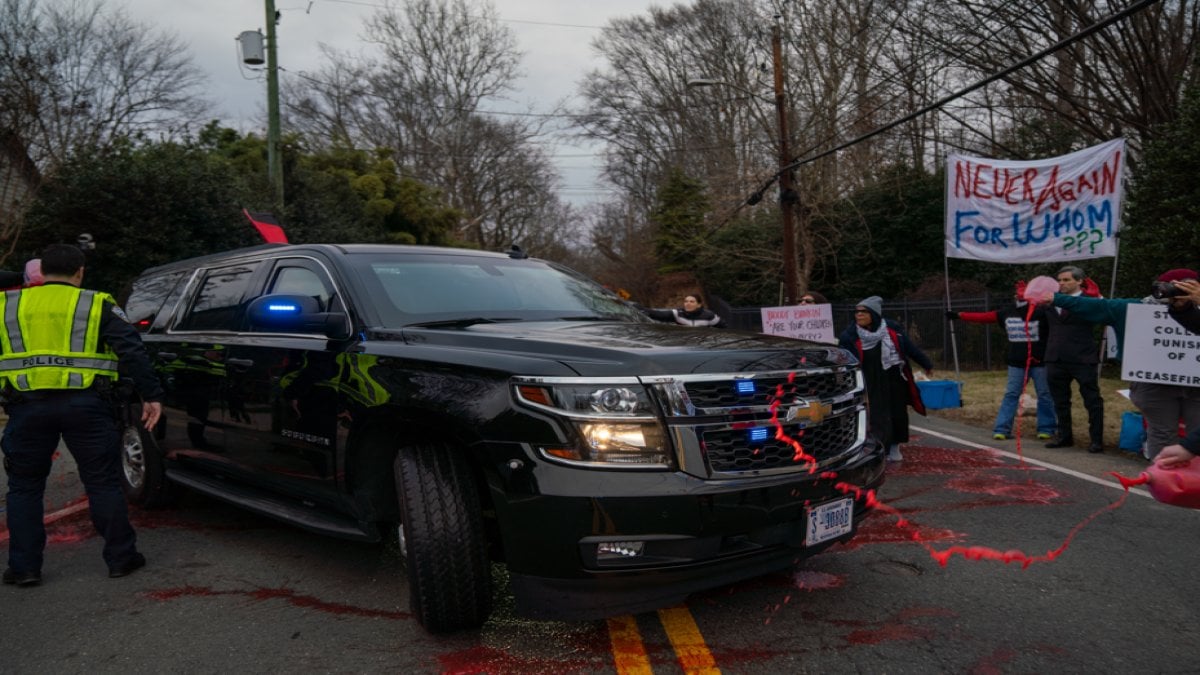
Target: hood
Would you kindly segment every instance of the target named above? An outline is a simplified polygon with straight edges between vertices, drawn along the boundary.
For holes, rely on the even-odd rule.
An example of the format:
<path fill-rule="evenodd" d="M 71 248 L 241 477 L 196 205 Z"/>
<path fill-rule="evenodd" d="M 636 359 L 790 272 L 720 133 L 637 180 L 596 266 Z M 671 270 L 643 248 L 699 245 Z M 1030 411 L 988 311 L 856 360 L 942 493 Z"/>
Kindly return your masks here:
<path fill-rule="evenodd" d="M 455 350 L 457 362 L 486 366 L 498 356 L 551 361 L 584 376 L 611 376 L 778 371 L 854 363 L 853 355 L 833 345 L 763 334 L 720 329 L 694 328 L 653 323 L 545 321 L 539 322 L 485 323 L 453 328 L 407 328 L 388 332 L 404 341 L 406 349 L 435 348 Z"/>

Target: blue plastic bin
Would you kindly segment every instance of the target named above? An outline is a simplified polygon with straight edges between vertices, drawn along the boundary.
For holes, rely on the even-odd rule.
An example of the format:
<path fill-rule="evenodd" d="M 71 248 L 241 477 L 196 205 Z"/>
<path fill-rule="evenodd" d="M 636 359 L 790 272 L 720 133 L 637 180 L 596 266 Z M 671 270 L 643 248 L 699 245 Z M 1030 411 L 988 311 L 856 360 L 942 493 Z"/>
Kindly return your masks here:
<path fill-rule="evenodd" d="M 945 380 L 930 380 L 926 381 L 917 381 L 917 385 L 921 394 L 922 401 L 927 409 L 937 409 L 961 407 L 961 382 Z"/>
<path fill-rule="evenodd" d="M 1118 444 L 1119 449 L 1136 453 L 1141 453 L 1146 437 L 1143 420 L 1143 415 L 1137 412 L 1122 412 L 1121 427 Z"/>

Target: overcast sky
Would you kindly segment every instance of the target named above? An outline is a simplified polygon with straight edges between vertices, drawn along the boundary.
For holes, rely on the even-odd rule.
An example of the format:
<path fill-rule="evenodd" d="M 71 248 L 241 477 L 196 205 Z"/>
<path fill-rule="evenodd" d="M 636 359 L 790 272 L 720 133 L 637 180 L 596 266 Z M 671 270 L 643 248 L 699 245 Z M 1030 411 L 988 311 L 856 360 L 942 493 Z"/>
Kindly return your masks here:
<path fill-rule="evenodd" d="M 556 101 L 574 97 L 577 83 L 589 69 L 600 66 L 589 45 L 610 18 L 643 14 L 652 5 L 667 6 L 672 3 L 643 0 L 492 0 L 500 19 L 515 33 L 520 50 L 525 52 L 516 104 L 509 104 L 509 109 L 523 110 L 521 103 L 532 103 L 536 111 L 548 111 Z M 265 1 L 256 0 L 108 0 L 114 5 L 125 7 L 133 18 L 176 33 L 188 44 L 196 61 L 209 77 L 209 96 L 224 124 L 244 131 L 261 130 L 265 122 L 265 81 L 260 73 L 240 65 L 235 36 L 245 30 L 265 30 Z M 277 27 L 280 67 L 286 71 L 314 71 L 321 65 L 319 43 L 356 52 L 365 48 L 360 39 L 365 18 L 382 8 L 384 0 L 274 0 L 283 17 Z M 596 148 L 559 143 L 552 153 L 563 177 L 563 198 L 579 205 L 604 195 L 597 191 Z"/>

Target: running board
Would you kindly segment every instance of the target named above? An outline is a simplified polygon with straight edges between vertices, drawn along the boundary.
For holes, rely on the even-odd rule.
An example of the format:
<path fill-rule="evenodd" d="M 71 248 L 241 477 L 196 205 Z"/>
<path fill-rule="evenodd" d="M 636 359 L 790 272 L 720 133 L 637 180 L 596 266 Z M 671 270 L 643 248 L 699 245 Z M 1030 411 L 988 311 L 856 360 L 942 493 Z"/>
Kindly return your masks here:
<path fill-rule="evenodd" d="M 364 523 L 331 514 L 242 485 L 234 486 L 230 483 L 219 479 L 179 469 L 167 469 L 166 474 L 169 480 L 207 495 L 265 516 L 270 517 L 315 533 L 358 541 L 381 542 L 380 530 L 371 523 Z"/>

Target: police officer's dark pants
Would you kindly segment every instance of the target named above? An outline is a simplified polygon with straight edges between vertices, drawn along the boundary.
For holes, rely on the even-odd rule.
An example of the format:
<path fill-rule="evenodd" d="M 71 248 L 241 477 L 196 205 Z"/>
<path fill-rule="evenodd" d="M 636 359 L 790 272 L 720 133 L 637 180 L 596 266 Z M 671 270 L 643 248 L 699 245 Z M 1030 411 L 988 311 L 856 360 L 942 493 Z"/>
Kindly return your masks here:
<path fill-rule="evenodd" d="M 1047 363 L 1047 380 L 1058 420 L 1059 437 L 1072 438 L 1071 380 L 1077 382 L 1081 398 L 1088 414 L 1090 442 L 1095 445 L 1101 445 L 1103 441 L 1103 402 L 1099 388 L 1097 364 Z"/>
<path fill-rule="evenodd" d="M 8 406 L 9 420 L 0 439 L 8 475 L 7 520 L 10 535 L 8 566 L 17 573 L 41 572 L 46 535 L 44 525 L 44 494 L 53 456 L 61 436 L 75 460 L 88 497 L 92 523 L 105 540 L 103 556 L 110 569 L 124 564 L 134 555 L 136 536 L 130 522 L 120 480 L 121 467 L 119 430 L 110 406 L 93 390 L 36 392 Z"/>

